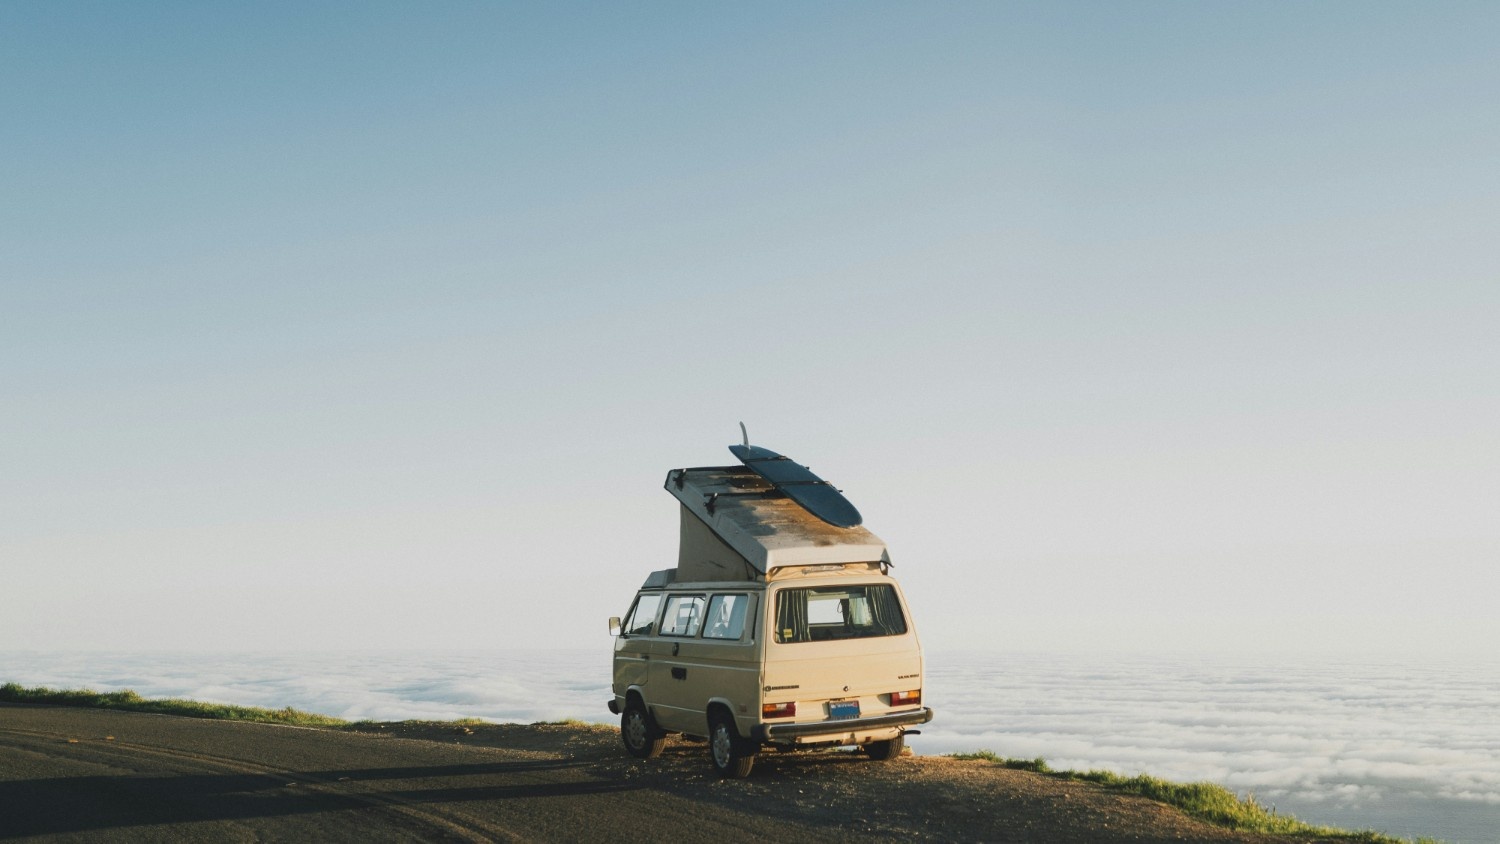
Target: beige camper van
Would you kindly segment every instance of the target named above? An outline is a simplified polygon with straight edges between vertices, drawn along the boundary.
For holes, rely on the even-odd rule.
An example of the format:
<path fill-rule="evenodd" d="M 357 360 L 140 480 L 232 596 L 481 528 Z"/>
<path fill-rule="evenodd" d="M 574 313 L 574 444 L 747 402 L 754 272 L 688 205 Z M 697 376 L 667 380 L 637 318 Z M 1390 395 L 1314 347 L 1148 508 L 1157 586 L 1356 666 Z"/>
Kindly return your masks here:
<path fill-rule="evenodd" d="M 862 526 L 839 527 L 820 519 L 755 471 L 741 466 L 685 469 L 669 472 L 665 488 L 680 501 L 681 532 L 678 567 L 651 573 L 623 618 L 609 619 L 614 640 L 612 712 L 621 716 L 622 741 L 630 754 L 642 759 L 659 755 L 669 733 L 707 739 L 714 767 L 725 777 L 746 777 L 759 750 L 767 745 L 787 750 L 844 745 L 858 746 L 875 760 L 898 757 L 908 733 L 934 716 L 923 704 L 923 660 L 917 633 L 883 543 Z"/>

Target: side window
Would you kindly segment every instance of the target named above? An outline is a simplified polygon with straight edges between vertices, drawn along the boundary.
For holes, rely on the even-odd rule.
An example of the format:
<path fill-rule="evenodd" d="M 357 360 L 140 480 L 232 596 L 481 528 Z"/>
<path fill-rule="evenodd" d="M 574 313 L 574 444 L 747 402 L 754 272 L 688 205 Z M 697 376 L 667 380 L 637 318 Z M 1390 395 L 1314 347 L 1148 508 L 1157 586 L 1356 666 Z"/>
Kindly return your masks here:
<path fill-rule="evenodd" d="M 695 595 L 673 595 L 667 599 L 666 608 L 661 627 L 661 635 L 672 636 L 693 637 L 697 635 L 703 620 L 704 597 Z"/>
<path fill-rule="evenodd" d="M 745 624 L 746 609 L 749 603 L 747 595 L 713 595 L 708 603 L 706 627 L 703 636 L 707 638 L 738 640 L 742 635 Z"/>
<path fill-rule="evenodd" d="M 640 594 L 624 626 L 623 631 L 625 635 L 650 635 L 655 632 L 654 627 L 662 596 L 658 594 Z"/>

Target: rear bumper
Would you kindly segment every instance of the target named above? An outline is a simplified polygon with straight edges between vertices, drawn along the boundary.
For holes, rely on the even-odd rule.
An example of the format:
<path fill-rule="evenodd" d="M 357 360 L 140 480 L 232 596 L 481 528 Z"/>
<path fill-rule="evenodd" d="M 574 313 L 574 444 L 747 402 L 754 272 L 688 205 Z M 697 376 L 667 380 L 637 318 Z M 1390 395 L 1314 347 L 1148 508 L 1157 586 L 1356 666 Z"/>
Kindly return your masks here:
<path fill-rule="evenodd" d="M 752 731 L 752 739 L 761 742 L 817 736 L 840 736 L 850 733 L 924 724 L 932 720 L 934 713 L 931 708 L 864 718 L 824 721 L 807 723 L 757 724 Z"/>
<path fill-rule="evenodd" d="M 618 699 L 612 699 L 608 703 L 608 708 L 610 712 L 617 715 L 622 713 L 619 704 Z"/>

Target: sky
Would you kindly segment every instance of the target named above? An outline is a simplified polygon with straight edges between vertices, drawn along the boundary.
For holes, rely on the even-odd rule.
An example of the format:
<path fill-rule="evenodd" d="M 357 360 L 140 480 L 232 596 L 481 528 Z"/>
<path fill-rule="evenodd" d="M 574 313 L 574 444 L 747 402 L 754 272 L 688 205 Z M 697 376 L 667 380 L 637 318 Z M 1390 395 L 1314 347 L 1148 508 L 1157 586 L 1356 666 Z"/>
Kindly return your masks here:
<path fill-rule="evenodd" d="M 1500 435 L 1500 156 L 1500 7 L 1485 3 L 256 4 L 4 2 L 0 20 L 0 649 L 285 650 L 600 647 L 646 574 L 676 561 L 677 503 L 660 487 L 670 468 L 728 463 L 743 420 L 753 442 L 790 455 L 842 488 L 889 547 L 924 644 L 947 649 L 1487 654 L 1500 639 Z"/>

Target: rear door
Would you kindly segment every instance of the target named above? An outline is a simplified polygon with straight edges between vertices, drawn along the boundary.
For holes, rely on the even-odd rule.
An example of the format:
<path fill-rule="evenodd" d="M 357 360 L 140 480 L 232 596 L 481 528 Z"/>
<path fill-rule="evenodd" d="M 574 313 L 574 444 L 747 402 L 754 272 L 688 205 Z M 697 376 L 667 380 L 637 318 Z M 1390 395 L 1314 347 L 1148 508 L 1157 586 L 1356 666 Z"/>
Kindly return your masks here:
<path fill-rule="evenodd" d="M 795 723 L 828 721 L 832 730 L 839 720 L 883 715 L 895 709 L 911 709 L 911 704 L 892 705 L 891 694 L 922 689 L 922 651 L 895 583 L 829 583 L 779 588 L 767 610 L 771 620 L 764 679 L 768 703 L 797 702 Z"/>

